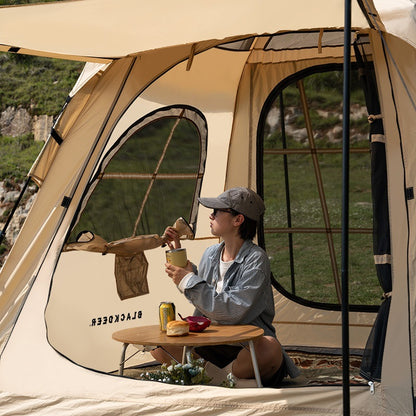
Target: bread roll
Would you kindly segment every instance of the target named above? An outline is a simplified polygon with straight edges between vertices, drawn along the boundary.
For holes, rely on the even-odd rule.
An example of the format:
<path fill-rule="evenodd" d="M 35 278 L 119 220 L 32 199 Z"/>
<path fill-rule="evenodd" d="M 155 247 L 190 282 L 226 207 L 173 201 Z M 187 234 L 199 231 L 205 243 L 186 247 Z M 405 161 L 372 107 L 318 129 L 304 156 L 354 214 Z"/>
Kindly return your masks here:
<path fill-rule="evenodd" d="M 189 334 L 189 323 L 184 321 L 178 321 L 174 320 L 168 322 L 166 327 L 167 329 L 167 336 L 181 336 Z"/>

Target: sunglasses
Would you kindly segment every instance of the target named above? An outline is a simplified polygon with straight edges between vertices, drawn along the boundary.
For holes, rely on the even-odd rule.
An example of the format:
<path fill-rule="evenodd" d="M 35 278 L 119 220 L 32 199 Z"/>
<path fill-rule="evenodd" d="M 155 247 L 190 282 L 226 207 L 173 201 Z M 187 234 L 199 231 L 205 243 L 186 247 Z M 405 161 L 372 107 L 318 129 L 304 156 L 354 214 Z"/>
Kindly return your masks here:
<path fill-rule="evenodd" d="M 217 213 L 220 212 L 224 212 L 229 213 L 233 215 L 234 215 L 234 211 L 231 209 L 213 209 L 213 211 L 211 215 L 214 217 L 216 217 Z"/>

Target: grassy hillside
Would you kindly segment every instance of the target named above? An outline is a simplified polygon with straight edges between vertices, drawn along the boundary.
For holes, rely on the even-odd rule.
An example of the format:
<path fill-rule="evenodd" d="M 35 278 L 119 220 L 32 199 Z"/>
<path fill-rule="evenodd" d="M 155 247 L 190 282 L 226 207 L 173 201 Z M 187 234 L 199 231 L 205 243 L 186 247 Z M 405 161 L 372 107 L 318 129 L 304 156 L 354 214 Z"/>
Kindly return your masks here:
<path fill-rule="evenodd" d="M 59 113 L 68 95 L 80 73 L 84 64 L 79 62 L 1 53 L 0 58 L 0 113 L 8 107 L 16 107 L 21 106 L 27 109 L 31 115 L 38 115 L 45 114 L 55 116 Z M 43 144 L 34 142 L 31 134 L 21 137 L 14 138 L 0 136 L 0 176 L 0 180 L 10 178 L 21 180 L 27 173 L 41 148 Z"/>
<path fill-rule="evenodd" d="M 2 156 L 0 159 L 0 180 L 11 179 L 17 182 L 22 182 L 43 146 L 43 142 L 35 142 L 32 135 L 28 134 L 20 137 L 4 137 L 0 136 L 0 153 Z"/>
<path fill-rule="evenodd" d="M 84 64 L 79 62 L 5 53 L 0 54 L 0 110 L 4 111 L 7 107 L 12 106 L 16 107 L 20 105 L 28 109 L 32 115 L 46 114 L 49 115 L 55 115 L 59 113 L 64 103 L 67 96 L 79 75 Z"/>

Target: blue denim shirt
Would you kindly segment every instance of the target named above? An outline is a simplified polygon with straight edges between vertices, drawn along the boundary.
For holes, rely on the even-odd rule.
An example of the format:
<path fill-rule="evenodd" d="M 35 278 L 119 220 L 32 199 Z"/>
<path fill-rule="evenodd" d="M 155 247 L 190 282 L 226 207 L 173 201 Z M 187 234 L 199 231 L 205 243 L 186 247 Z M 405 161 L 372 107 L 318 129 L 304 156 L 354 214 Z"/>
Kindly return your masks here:
<path fill-rule="evenodd" d="M 224 276 L 223 290 L 218 294 L 215 288 L 220 272 L 220 258 L 224 243 L 217 244 L 210 247 L 205 251 L 200 262 L 198 274 L 193 274 L 187 282 L 184 293 L 197 309 L 196 314 L 202 314 L 220 324 L 251 324 L 264 329 L 266 335 L 275 337 L 275 330 L 272 324 L 275 312 L 270 277 L 270 266 L 268 257 L 264 250 L 249 240 L 245 240 L 236 258 Z"/>
<path fill-rule="evenodd" d="M 186 284 L 184 291 L 186 297 L 196 308 L 194 315 L 203 315 L 220 324 L 249 324 L 257 326 L 263 329 L 265 335 L 276 337 L 275 330 L 272 323 L 275 314 L 275 310 L 270 277 L 271 276 L 269 259 L 264 250 L 249 240 L 245 240 L 237 256 L 225 275 L 222 292 L 217 293 L 215 287 L 220 274 L 220 257 L 225 243 L 216 244 L 210 247 L 203 254 L 199 267 L 199 272 L 195 269 Z M 282 346 L 283 357 L 286 363 L 288 375 L 295 378 L 301 373 Z"/>

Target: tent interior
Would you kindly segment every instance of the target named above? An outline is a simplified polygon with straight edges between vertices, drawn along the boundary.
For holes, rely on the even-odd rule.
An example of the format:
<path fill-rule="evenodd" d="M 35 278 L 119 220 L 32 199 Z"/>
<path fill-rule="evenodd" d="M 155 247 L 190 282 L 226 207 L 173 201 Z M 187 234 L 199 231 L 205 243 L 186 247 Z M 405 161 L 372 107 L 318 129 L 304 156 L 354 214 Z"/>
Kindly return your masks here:
<path fill-rule="evenodd" d="M 96 390 L 109 380 L 130 379 L 129 384 L 117 384 L 118 391 L 136 386 L 147 395 L 153 382 L 131 380 L 152 369 L 155 361 L 140 345 L 129 345 L 125 376 L 117 376 L 122 345 L 111 337 L 116 330 L 159 323 L 158 303 L 172 301 L 182 316 L 192 315 L 193 307 L 165 275 L 164 229 L 182 217 L 194 232 L 182 241 L 190 260 L 197 265 L 205 249 L 219 240 L 210 233 L 207 209 L 198 204 L 198 197 L 214 196 L 233 186 L 246 186 L 256 190 L 265 200 L 266 211 L 257 232 L 256 241 L 269 255 L 276 312 L 274 323 L 279 340 L 303 372 L 301 378 L 285 381 L 281 389 L 268 392 L 227 393 L 232 407 L 244 395 L 246 402 L 272 403 L 283 395 L 294 415 L 311 408 L 316 385 L 335 386 L 316 407 L 316 415 L 325 408 L 339 409 L 342 380 L 341 251 L 343 100 L 344 31 L 335 25 L 228 37 L 150 50 L 99 64 L 87 63 L 29 176 L 39 185 L 38 197 L 1 272 L 0 379 L 2 389 L 27 394 L 58 394 L 60 384 L 70 396 L 77 389 L 51 375 L 55 364 L 76 378 L 73 367 L 100 377 Z M 389 73 L 415 55 L 413 46 L 394 35 L 379 34 L 356 5 L 350 40 L 351 50 L 349 235 L 349 336 L 351 399 L 354 414 L 376 414 L 382 406 L 388 414 L 413 414 L 411 354 L 404 345 L 410 343 L 406 318 L 396 328 L 401 344 L 386 336 L 388 319 L 400 320 L 397 306 L 392 307 L 391 290 L 406 291 L 407 282 L 392 287 L 391 244 L 405 257 L 403 225 L 398 225 L 397 216 L 404 213 L 404 203 L 398 189 L 403 182 L 399 140 L 396 133 L 388 144 L 384 136 L 400 127 L 404 143 L 411 134 L 403 121 L 414 109 L 403 110 L 410 94 L 402 93 L 399 118 L 392 111 L 392 98 L 403 77 Z M 34 385 L 33 369 L 45 369 L 48 387 L 21 387 L 18 375 L 5 380 L 16 364 Z M 183 400 L 195 398 L 196 391 L 208 397 L 213 391 L 200 387 L 184 391 Z M 401 381 L 396 384 L 391 358 L 399 353 Z M 406 275 L 407 259 L 395 267 L 396 276 Z M 367 386 L 382 385 L 387 380 L 383 398 Z M 23 349 L 28 332 L 35 344 L 29 353 Z M 296 387 L 303 390 L 301 396 L 283 390 Z M 36 53 L 36 48 L 28 46 L 22 53 Z M 390 146 L 390 160 L 385 147 Z"/>
<path fill-rule="evenodd" d="M 312 32 L 296 34 L 290 33 L 229 43 L 195 56 L 190 72 L 186 70 L 187 61 L 178 65 L 159 79 L 143 94 L 132 102 L 120 121 L 121 125 L 107 143 L 65 237 L 66 244 L 54 272 L 45 314 L 48 340 L 57 351 L 76 363 L 94 370 L 112 372 L 118 368 L 120 345 L 111 339 L 111 333 L 121 324 L 155 324 L 158 319 L 157 306 L 163 299 L 173 301 L 183 316 L 192 313 L 192 307 L 168 282 L 163 272 L 164 250 L 160 248 L 145 252 L 145 258 L 135 256 L 135 251 L 127 252 L 130 269 L 139 268 L 141 260 L 148 263 L 144 276 L 147 289 L 144 293 L 127 288 L 128 294 L 120 295 L 119 288 L 130 277 L 118 277 L 114 265 L 121 256 L 102 250 L 89 249 L 90 245 L 80 242 L 86 231 L 109 242 L 122 242 L 127 238 L 141 240 L 159 234 L 182 215 L 196 231 L 196 240 L 183 242 L 193 259 L 198 257 L 202 248 L 217 240 L 207 232 L 207 213 L 203 207 L 198 217 L 197 197 L 205 180 L 219 180 L 213 174 L 209 177 L 207 113 L 210 105 L 232 105 L 213 91 L 195 93 L 193 86 L 206 84 L 200 77 L 209 77 L 211 86 L 228 82 L 227 77 L 237 78 L 241 70 L 230 73 L 229 67 L 248 66 L 251 77 L 262 79 L 251 93 L 256 99 L 258 125 L 254 127 L 256 143 L 244 159 L 255 158 L 255 162 L 229 164 L 234 170 L 226 171 L 227 141 L 221 139 L 214 163 L 229 175 L 241 176 L 241 170 L 256 166 L 257 174 L 245 172 L 245 176 L 256 176 L 256 182 L 249 184 L 261 190 L 267 207 L 260 238 L 271 259 L 276 297 L 276 322 L 279 338 L 289 350 L 340 354 L 340 253 L 342 117 L 342 31 Z M 352 323 L 352 348 L 361 355 L 382 294 L 373 262 L 370 147 L 366 104 L 358 68 L 354 62 L 352 105 L 353 110 L 351 159 L 353 187 L 351 194 L 353 211 L 351 229 L 351 307 L 357 317 Z M 287 62 L 271 63 L 281 51 L 298 55 L 300 45 L 315 49 L 320 41 L 322 57 L 300 61 L 295 73 L 287 72 Z M 183 96 L 166 106 L 155 108 L 153 97 L 165 92 L 169 84 Z M 367 61 L 367 70 L 372 71 L 371 58 L 366 52 L 369 43 L 368 34 L 358 38 L 355 33 L 353 40 Z M 262 44 L 269 57 L 258 62 L 251 50 L 254 41 Z M 230 62 L 213 73 L 206 61 Z M 241 143 L 231 141 L 228 159 L 241 150 Z M 301 317 L 288 317 L 294 304 L 303 311 Z M 302 329 L 313 315 L 315 327 L 311 333 Z M 235 121 L 233 127 L 236 138 L 246 126 Z M 229 184 L 241 185 L 241 180 L 229 178 Z M 218 181 L 215 192 L 221 192 L 224 184 Z M 133 286 L 138 285 L 136 273 L 131 276 Z M 75 338 L 82 340 L 74 345 L 70 340 Z M 70 308 L 76 297 L 77 309 Z M 250 52 L 250 64 L 245 63 Z M 150 358 L 143 353 L 141 360 Z"/>
<path fill-rule="evenodd" d="M 194 56 L 190 71 L 186 71 L 186 61 L 167 72 L 131 103 L 117 124 L 121 125 L 106 144 L 65 237 L 65 246 L 55 270 L 45 314 L 49 341 L 59 352 L 83 366 L 101 371 L 113 371 L 118 367 L 119 345 L 111 341 L 111 334 L 117 327 L 113 321 L 121 313 L 126 313 L 126 323 L 144 325 L 158 323 L 157 305 L 164 300 L 173 301 L 182 315 L 192 314 L 192 307 L 166 279 L 163 269 L 165 249 L 155 248 L 144 253 L 148 276 L 145 294 L 126 293 L 120 302 L 119 286 L 129 278 L 116 275 L 115 266 L 122 256 L 103 250 L 105 255 L 89 250 L 90 242 L 80 243 L 86 231 L 113 244 L 158 235 L 178 217 L 184 217 L 195 230 L 196 239 L 183 241 L 191 259 L 198 258 L 202 249 L 217 240 L 209 234 L 207 209 L 198 208 L 197 199 L 205 182 L 213 181 L 214 193 L 220 193 L 223 188 L 241 184 L 242 174 L 249 180 L 248 185 L 261 190 L 267 209 L 258 238 L 271 260 L 276 297 L 276 324 L 279 337 L 287 348 L 340 354 L 340 255 L 342 116 L 342 55 L 343 31 L 330 31 L 321 35 L 321 57 L 289 62 L 291 67 L 296 62 L 296 72 L 288 71 L 286 62 L 271 63 L 282 50 L 299 56 L 299 45 L 317 46 L 320 32 L 297 33 L 290 33 L 229 43 Z M 367 108 L 357 63 L 353 63 L 353 110 L 351 160 L 352 191 L 351 250 L 351 274 L 352 348 L 362 353 L 376 314 L 382 293 L 373 260 L 371 166 Z M 223 131 L 211 131 L 212 140 L 208 140 L 209 120 L 219 116 L 210 112 L 210 105 L 220 105 L 232 110 L 233 101 L 203 88 L 208 83 L 224 92 L 224 85 L 232 76 L 239 86 L 238 112 L 233 123 L 215 122 Z M 249 121 L 240 109 L 248 100 L 243 86 L 252 78 L 259 79 L 250 93 L 256 111 L 250 118 L 259 122 L 251 127 L 255 140 L 251 149 L 241 144 Z M 365 57 L 368 72 L 372 72 L 371 56 L 365 51 L 369 44 L 368 34 L 358 37 L 355 33 L 353 40 L 362 61 Z M 155 98 L 170 88 L 176 91 L 163 107 L 155 108 Z M 268 61 L 257 62 L 252 49 L 254 42 L 263 46 L 257 53 L 269 53 Z M 135 251 L 126 254 L 134 269 L 144 258 L 134 258 Z M 311 332 L 301 329 L 313 317 L 315 328 Z M 227 62 L 213 71 L 209 61 Z M 301 317 L 293 317 L 293 305 L 302 310 Z M 76 295 L 77 309 L 66 313 Z M 219 182 L 218 173 L 221 169 L 228 185 Z M 82 339 L 75 349 L 70 340 L 75 337 Z M 214 161 L 210 156 L 214 142 L 216 147 Z M 240 81 L 241 65 L 247 66 Z M 225 139 L 232 129 L 230 145 Z M 203 91 L 194 92 L 196 83 Z"/>

